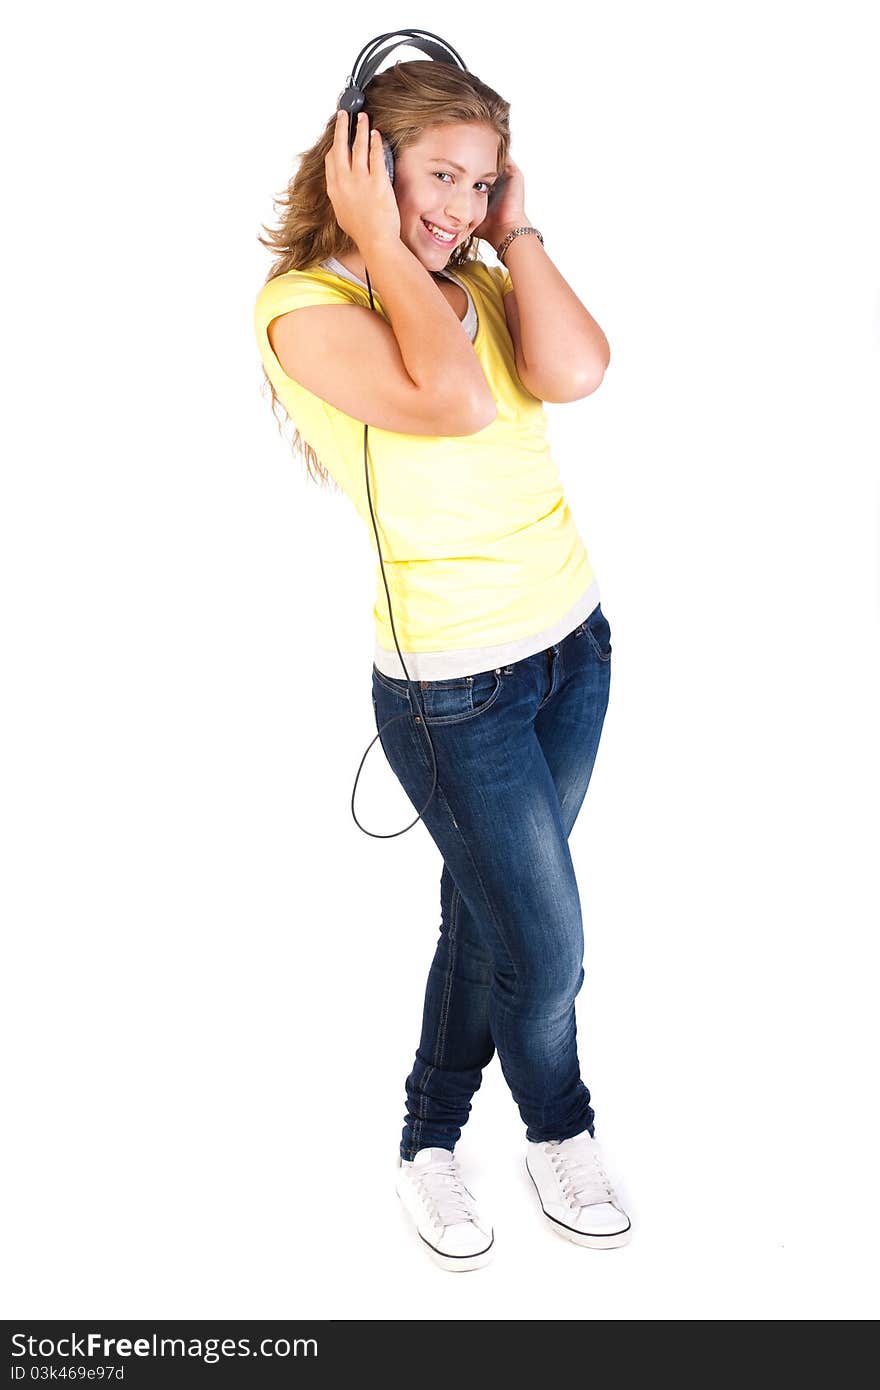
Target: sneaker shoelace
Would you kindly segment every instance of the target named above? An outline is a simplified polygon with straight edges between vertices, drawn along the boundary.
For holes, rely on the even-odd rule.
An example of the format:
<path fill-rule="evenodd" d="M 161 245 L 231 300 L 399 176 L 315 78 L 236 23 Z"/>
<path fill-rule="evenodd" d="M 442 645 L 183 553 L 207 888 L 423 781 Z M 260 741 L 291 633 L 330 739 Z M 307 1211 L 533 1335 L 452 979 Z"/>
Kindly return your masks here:
<path fill-rule="evenodd" d="M 571 1145 L 563 1154 L 550 1143 L 545 1147 L 549 1160 L 555 1171 L 564 1195 L 572 1209 L 608 1202 L 616 1204 L 618 1200 L 606 1172 L 600 1155 L 593 1144 Z"/>
<path fill-rule="evenodd" d="M 419 1174 L 415 1181 L 416 1188 L 428 1206 L 432 1220 L 441 1228 L 463 1222 L 472 1221 L 476 1223 L 477 1215 L 472 1195 L 467 1191 L 458 1168 L 457 1161 L 454 1157 L 449 1160 L 433 1163 Z"/>

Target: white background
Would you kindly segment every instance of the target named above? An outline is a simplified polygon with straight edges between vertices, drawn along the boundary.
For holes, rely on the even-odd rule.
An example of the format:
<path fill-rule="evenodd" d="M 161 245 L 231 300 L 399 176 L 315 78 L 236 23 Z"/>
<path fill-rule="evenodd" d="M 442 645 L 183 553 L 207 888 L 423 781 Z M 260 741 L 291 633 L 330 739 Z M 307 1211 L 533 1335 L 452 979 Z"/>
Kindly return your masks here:
<path fill-rule="evenodd" d="M 878 680 L 878 99 L 869 3 L 549 3 L 520 17 L 490 4 L 462 15 L 340 4 L 301 20 L 296 6 L 268 1 L 256 9 L 208 4 L 45 6 L 12 19 L 3 90 L 7 208 L 3 221 L 2 764 L 6 1317 L 659 1319 L 872 1318 L 878 1213 L 876 1067 Z M 427 971 L 439 929 L 440 856 L 422 823 L 397 839 L 369 839 L 350 815 L 351 783 L 374 728 L 370 694 L 374 565 L 365 529 L 345 496 L 319 491 L 276 431 L 253 338 L 252 307 L 271 260 L 257 239 L 304 150 L 318 138 L 361 45 L 398 22 L 439 31 L 512 106 L 512 155 L 525 173 L 526 209 L 555 263 L 609 336 L 613 360 L 597 394 L 546 412 L 568 499 L 596 570 L 614 647 L 611 702 L 590 792 L 572 836 L 587 935 L 586 980 L 577 1003 L 581 1059 L 600 1138 L 635 1226 L 630 1247 L 603 1255 L 562 1242 L 543 1227 L 524 1165 L 524 1127 L 494 1059 L 456 1151 L 497 1232 L 494 1264 L 459 1280 L 431 1265 L 400 1210 L 393 1178 Z M 383 833 L 415 816 L 376 743 L 358 785 L 358 819 Z"/>

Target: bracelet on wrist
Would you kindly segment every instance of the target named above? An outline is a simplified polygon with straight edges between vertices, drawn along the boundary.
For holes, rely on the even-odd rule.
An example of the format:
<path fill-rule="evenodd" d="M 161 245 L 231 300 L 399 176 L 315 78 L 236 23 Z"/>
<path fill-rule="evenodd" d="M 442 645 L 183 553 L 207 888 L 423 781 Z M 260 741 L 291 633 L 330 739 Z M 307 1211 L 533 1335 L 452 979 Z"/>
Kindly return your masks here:
<path fill-rule="evenodd" d="M 513 229 L 508 233 L 500 244 L 496 251 L 497 258 L 504 264 L 503 256 L 513 239 L 519 235 L 535 234 L 543 246 L 545 240 L 537 228 L 530 226 L 524 226 Z"/>

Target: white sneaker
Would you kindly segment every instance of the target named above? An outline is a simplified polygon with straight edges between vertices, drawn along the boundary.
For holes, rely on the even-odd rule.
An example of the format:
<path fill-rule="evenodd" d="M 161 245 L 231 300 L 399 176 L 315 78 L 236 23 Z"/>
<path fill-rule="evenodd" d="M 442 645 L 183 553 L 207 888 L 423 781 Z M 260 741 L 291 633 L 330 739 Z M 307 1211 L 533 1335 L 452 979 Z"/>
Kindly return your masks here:
<path fill-rule="evenodd" d="M 457 1272 L 478 1268 L 488 1263 L 491 1258 L 494 1236 L 493 1227 L 479 1216 L 473 1196 L 463 1183 L 458 1163 L 451 1150 L 440 1147 L 429 1147 L 418 1151 L 411 1162 L 398 1157 L 396 1192 L 415 1223 L 420 1237 L 427 1247 L 431 1258 L 444 1269 Z"/>
<path fill-rule="evenodd" d="M 566 1140 L 540 1143 L 527 1142 L 526 1166 L 538 1193 L 544 1215 L 557 1234 L 578 1244 L 596 1249 L 620 1247 L 630 1241 L 631 1223 L 607 1177 L 598 1141 L 584 1131 Z"/>

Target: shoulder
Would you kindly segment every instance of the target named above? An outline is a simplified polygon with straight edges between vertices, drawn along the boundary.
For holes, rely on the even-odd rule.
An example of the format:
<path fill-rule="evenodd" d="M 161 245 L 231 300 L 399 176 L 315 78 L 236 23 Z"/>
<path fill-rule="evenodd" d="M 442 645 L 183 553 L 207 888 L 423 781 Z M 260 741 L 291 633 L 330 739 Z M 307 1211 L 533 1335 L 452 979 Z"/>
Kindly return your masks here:
<path fill-rule="evenodd" d="M 490 266 L 478 259 L 466 262 L 455 268 L 455 272 L 469 283 L 476 283 L 479 290 L 498 299 L 512 291 L 513 284 L 508 270 L 501 264 Z"/>
<path fill-rule="evenodd" d="M 316 265 L 302 270 L 291 270 L 275 276 L 262 286 L 256 297 L 254 313 L 257 326 L 268 324 L 272 319 L 293 309 L 323 304 L 362 304 L 368 301 L 368 296 L 360 287 L 333 272 Z"/>

